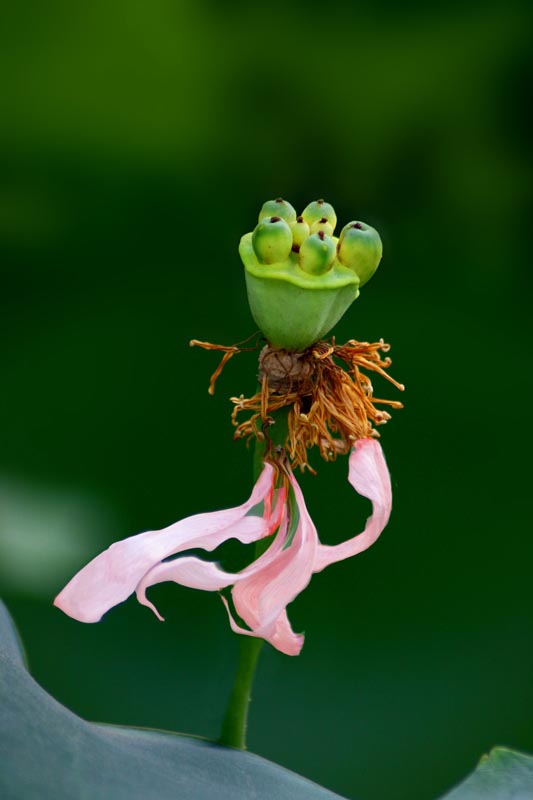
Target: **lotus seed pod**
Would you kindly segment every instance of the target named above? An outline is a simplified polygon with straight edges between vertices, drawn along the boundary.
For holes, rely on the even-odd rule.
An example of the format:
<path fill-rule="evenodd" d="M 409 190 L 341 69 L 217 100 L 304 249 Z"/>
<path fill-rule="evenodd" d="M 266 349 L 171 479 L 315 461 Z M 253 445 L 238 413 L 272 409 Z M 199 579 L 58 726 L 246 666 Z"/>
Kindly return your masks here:
<path fill-rule="evenodd" d="M 305 219 L 293 219 L 292 224 L 280 219 L 281 214 L 274 214 L 260 221 L 253 233 L 245 233 L 238 248 L 244 265 L 248 297 L 252 316 L 268 342 L 274 347 L 295 352 L 302 352 L 328 334 L 358 296 L 359 278 L 353 270 L 342 265 L 337 256 L 337 238 L 329 236 L 322 230 L 311 235 Z M 322 206 L 314 222 L 326 215 Z"/>
<path fill-rule="evenodd" d="M 328 221 L 327 217 L 323 217 L 313 223 L 310 230 L 311 233 L 315 233 L 321 231 L 323 231 L 326 235 L 331 236 L 333 235 L 334 228 L 330 222 Z"/>
<path fill-rule="evenodd" d="M 332 266 L 336 253 L 336 248 L 334 240 L 322 231 L 311 234 L 302 244 L 299 253 L 299 266 L 305 272 L 315 275 L 320 275 L 326 272 Z"/>
<path fill-rule="evenodd" d="M 303 218 L 311 228 L 315 222 L 318 222 L 321 218 L 325 218 L 332 226 L 332 234 L 335 229 L 337 222 L 337 218 L 333 206 L 322 199 L 311 202 L 304 210 L 302 213 Z"/>
<path fill-rule="evenodd" d="M 259 262 L 265 264 L 272 264 L 282 262 L 286 260 L 291 252 L 293 241 L 291 231 L 288 224 L 278 216 L 273 216 L 261 221 L 256 227 L 252 235 L 252 245 Z"/>
<path fill-rule="evenodd" d="M 266 201 L 263 205 L 259 214 L 259 222 L 268 217 L 277 216 L 289 223 L 294 222 L 297 216 L 295 210 L 291 204 L 280 197 L 278 199 Z"/>
<path fill-rule="evenodd" d="M 292 249 L 296 252 L 298 252 L 304 240 L 310 235 L 310 231 L 308 224 L 304 221 L 302 216 L 299 216 L 294 222 L 290 223 L 290 227 L 293 238 L 293 242 Z"/>
<path fill-rule="evenodd" d="M 338 245 L 338 257 L 341 263 L 355 272 L 360 280 L 361 287 L 372 277 L 379 264 L 382 256 L 382 243 L 378 232 L 370 226 L 360 221 L 352 221 L 342 229 Z"/>

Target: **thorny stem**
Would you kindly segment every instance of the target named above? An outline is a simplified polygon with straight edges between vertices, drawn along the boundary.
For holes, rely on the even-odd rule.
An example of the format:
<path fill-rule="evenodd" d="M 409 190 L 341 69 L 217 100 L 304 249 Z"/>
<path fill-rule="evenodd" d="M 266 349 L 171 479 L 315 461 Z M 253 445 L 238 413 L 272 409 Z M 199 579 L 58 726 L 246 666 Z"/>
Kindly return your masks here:
<path fill-rule="evenodd" d="M 249 709 L 252 697 L 251 692 L 259 655 L 264 641 L 259 638 L 248 636 L 241 636 L 238 663 L 233 685 L 222 724 L 219 744 L 245 750 Z M 274 446 L 279 442 L 284 441 L 287 433 L 287 414 L 285 409 L 276 415 L 274 424 L 269 439 Z M 265 443 L 256 441 L 254 452 L 253 466 L 254 482 L 256 481 L 263 467 L 263 456 L 265 452 Z M 269 544 L 268 539 L 261 539 L 256 544 L 256 557 L 260 556 Z"/>

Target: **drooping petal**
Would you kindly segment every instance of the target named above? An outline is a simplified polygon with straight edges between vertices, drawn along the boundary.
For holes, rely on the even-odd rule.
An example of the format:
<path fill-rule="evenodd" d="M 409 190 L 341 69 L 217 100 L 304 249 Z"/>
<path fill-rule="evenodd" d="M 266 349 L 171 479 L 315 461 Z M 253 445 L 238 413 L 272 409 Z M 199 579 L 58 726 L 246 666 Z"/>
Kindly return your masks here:
<path fill-rule="evenodd" d="M 282 612 L 276 621 L 271 634 L 267 637 L 256 631 L 246 629 L 239 625 L 232 616 L 227 600 L 222 596 L 223 602 L 227 610 L 231 629 L 236 633 L 253 637 L 266 639 L 271 645 L 284 654 L 291 656 L 299 655 L 304 643 L 304 634 L 295 634 L 290 625 L 286 611 Z"/>
<path fill-rule="evenodd" d="M 375 542 L 387 524 L 391 512 L 392 496 L 390 477 L 381 446 L 376 439 L 366 438 L 356 442 L 349 459 L 349 473 L 348 480 L 359 494 L 371 500 L 373 508 L 373 514 L 368 518 L 363 532 L 344 542 L 333 546 L 319 545 L 314 572 L 319 572 L 329 565 L 362 552 Z"/>
<path fill-rule="evenodd" d="M 293 633 L 287 617 L 286 608 L 307 585 L 311 578 L 316 558 L 318 539 L 315 527 L 308 513 L 300 488 L 292 474 L 290 478 L 295 497 L 298 514 L 298 523 L 292 542 L 287 542 L 288 520 L 285 516 L 275 541 L 261 557 L 240 573 L 231 592 L 236 611 L 249 627 L 249 631 L 237 624 L 230 614 L 230 624 L 236 632 L 263 638 L 288 655 L 298 655 L 303 644 L 303 635 Z"/>
<path fill-rule="evenodd" d="M 113 544 L 78 572 L 56 598 L 54 604 L 71 617 L 84 622 L 96 622 L 112 607 L 122 602 L 135 591 L 145 575 L 165 558 L 188 549 L 199 548 L 211 551 L 229 538 L 236 538 L 245 543 L 255 541 L 270 532 L 269 518 L 253 515 L 247 516 L 248 512 L 261 502 L 269 503 L 273 487 L 274 468 L 266 463 L 248 501 L 237 507 L 219 511 L 195 515 L 181 520 L 166 528 L 136 535 Z"/>
<path fill-rule="evenodd" d="M 150 587 L 163 582 L 172 581 L 181 585 L 207 591 L 217 591 L 230 585 L 240 578 L 240 574 L 228 573 L 223 570 L 214 562 L 208 562 L 196 557 L 186 556 L 173 560 L 158 563 L 147 572 L 137 586 L 136 593 L 138 601 L 152 610 L 162 622 L 163 618 L 152 603 L 146 598 L 146 590 Z M 264 535 L 273 533 L 279 526 L 284 510 L 286 492 L 283 487 L 275 492 L 269 492 L 264 502 L 264 519 L 266 526 Z"/>
<path fill-rule="evenodd" d="M 175 560 L 160 563 L 154 567 L 145 575 L 136 588 L 137 600 L 142 604 L 150 608 L 162 622 L 164 618 L 159 613 L 154 605 L 146 598 L 146 589 L 152 586 L 163 582 L 172 581 L 186 587 L 209 591 L 218 591 L 234 583 L 239 574 L 228 573 L 223 570 L 214 562 L 205 561 L 199 558 L 191 556 L 184 556 Z"/>

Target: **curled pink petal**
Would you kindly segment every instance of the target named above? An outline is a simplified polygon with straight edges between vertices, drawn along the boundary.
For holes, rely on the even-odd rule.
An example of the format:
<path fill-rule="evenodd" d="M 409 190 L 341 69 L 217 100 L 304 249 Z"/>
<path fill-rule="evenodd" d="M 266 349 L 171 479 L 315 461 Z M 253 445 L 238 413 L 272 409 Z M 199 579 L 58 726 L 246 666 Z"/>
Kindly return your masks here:
<path fill-rule="evenodd" d="M 292 655 L 298 654 L 303 644 L 304 636 L 293 633 L 286 614 L 286 608 L 307 585 L 312 577 L 318 544 L 316 529 L 308 513 L 300 488 L 292 474 L 290 480 L 295 496 L 299 518 L 293 541 L 287 544 L 288 518 L 286 514 L 276 537 L 270 548 L 252 564 L 238 575 L 232 593 L 236 612 L 249 627 L 249 632 L 237 624 L 230 614 L 230 623 L 234 631 L 263 638 L 283 652 Z"/>
<path fill-rule="evenodd" d="M 318 544 L 317 532 L 307 510 L 301 490 L 292 473 L 290 478 L 296 501 L 299 517 L 297 528 L 292 542 L 285 547 L 287 521 L 276 538 L 276 547 L 272 547 L 259 559 L 242 573 L 244 579 L 237 583 L 232 593 L 237 612 L 248 623 L 248 617 L 255 617 L 253 628 L 257 623 L 263 628 L 268 627 L 308 584 L 312 575 Z"/>
<path fill-rule="evenodd" d="M 78 572 L 56 598 L 54 604 L 71 617 L 84 622 L 96 622 L 112 607 L 122 602 L 135 591 L 145 575 L 165 558 L 188 549 L 199 548 L 211 551 L 229 538 L 236 538 L 245 543 L 255 541 L 270 532 L 269 518 L 246 514 L 261 502 L 269 503 L 272 492 L 274 468 L 266 463 L 248 501 L 238 507 L 196 515 L 183 519 L 164 529 L 139 534 L 113 544 Z"/>
<path fill-rule="evenodd" d="M 165 581 L 172 581 L 188 587 L 215 592 L 232 585 L 232 598 L 235 612 L 247 628 L 236 621 L 226 599 L 222 598 L 228 612 L 231 628 L 239 634 L 263 638 L 286 655 L 299 655 L 304 642 L 304 636 L 293 631 L 287 616 L 287 607 L 308 584 L 313 573 L 320 571 L 330 564 L 361 552 L 375 542 L 388 522 L 392 503 L 390 477 L 380 445 L 376 440 L 368 438 L 357 442 L 349 458 L 349 481 L 359 494 L 371 499 L 373 510 L 362 533 L 336 546 L 321 545 L 295 476 L 289 473 L 291 498 L 287 499 L 287 489 L 276 487 L 276 470 L 266 462 L 249 500 L 239 507 L 189 517 L 161 530 L 143 533 L 115 543 L 85 566 L 56 597 L 55 605 L 74 618 L 86 622 L 96 622 L 108 610 L 135 592 L 140 603 L 149 607 L 161 619 L 161 615 L 145 595 L 148 588 Z M 240 573 L 227 573 L 217 563 L 188 555 L 178 556 L 185 551 L 200 548 L 210 552 L 231 537 L 247 544 L 277 532 L 268 549 Z M 179 558 L 165 560 L 174 555 Z"/>
<path fill-rule="evenodd" d="M 218 591 L 234 583 L 239 579 L 240 575 L 225 572 L 215 562 L 207 562 L 195 557 L 183 557 L 172 561 L 159 563 L 150 569 L 137 586 L 136 593 L 138 601 L 150 608 L 161 621 L 164 621 L 156 608 L 146 597 L 146 589 L 162 582 L 171 581 L 187 587 L 208 591 Z M 274 492 L 270 492 L 265 499 L 265 516 L 266 520 L 265 535 L 269 535 L 278 528 L 283 513 L 286 494 L 285 488 L 280 488 L 277 493 L 273 508 L 272 499 Z"/>
<path fill-rule="evenodd" d="M 289 656 L 294 656 L 299 655 L 303 646 L 305 638 L 303 634 L 298 634 L 294 633 L 288 619 L 287 613 L 283 611 L 276 621 L 274 631 L 270 638 L 270 642 L 275 648 Z"/>
<path fill-rule="evenodd" d="M 359 494 L 371 500 L 373 507 L 373 513 L 367 520 L 364 531 L 349 540 L 334 546 L 319 545 L 314 572 L 319 572 L 329 565 L 362 552 L 375 542 L 387 524 L 391 512 L 392 502 L 392 494 L 390 476 L 380 444 L 376 439 L 367 438 L 357 441 L 349 460 L 349 481 Z"/>
<path fill-rule="evenodd" d="M 225 572 L 214 562 L 204 561 L 200 558 L 189 556 L 184 556 L 175 560 L 161 563 L 152 568 L 143 578 L 137 587 L 136 592 L 137 598 L 140 603 L 150 608 L 162 622 L 163 618 L 152 603 L 146 597 L 146 589 L 154 585 L 168 581 L 172 581 L 186 587 L 209 591 L 218 591 L 234 583 L 239 575 Z"/>
<path fill-rule="evenodd" d="M 286 612 L 282 612 L 273 627 L 271 634 L 267 637 L 260 632 L 246 629 L 239 625 L 232 616 L 227 600 L 222 596 L 223 602 L 227 610 L 231 629 L 238 634 L 265 639 L 278 650 L 286 655 L 293 656 L 299 655 L 304 643 L 304 634 L 295 634 L 292 630 Z"/>

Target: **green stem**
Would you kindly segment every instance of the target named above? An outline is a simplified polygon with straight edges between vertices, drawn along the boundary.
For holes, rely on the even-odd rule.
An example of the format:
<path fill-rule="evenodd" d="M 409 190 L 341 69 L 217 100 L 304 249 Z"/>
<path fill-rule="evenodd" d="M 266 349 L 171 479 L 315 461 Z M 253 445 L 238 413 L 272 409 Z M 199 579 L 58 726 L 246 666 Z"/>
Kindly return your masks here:
<path fill-rule="evenodd" d="M 223 721 L 219 740 L 220 744 L 246 750 L 246 740 L 248 717 L 253 681 L 260 651 L 263 644 L 263 639 L 242 635 L 240 644 L 239 657 L 236 674 Z M 276 416 L 276 423 L 270 432 L 270 437 L 274 444 L 284 444 L 287 433 L 287 411 L 283 408 Z M 263 466 L 263 456 L 265 448 L 263 443 L 256 442 L 253 465 L 254 481 L 258 478 Z M 256 543 L 256 557 L 260 556 L 268 546 L 268 540 L 262 539 Z"/>
<path fill-rule="evenodd" d="M 263 640 L 258 638 L 242 636 L 240 646 L 239 658 L 236 675 L 221 729 L 220 744 L 246 750 L 246 738 L 249 707 L 251 699 L 251 691 L 259 654 L 263 644 Z"/>

